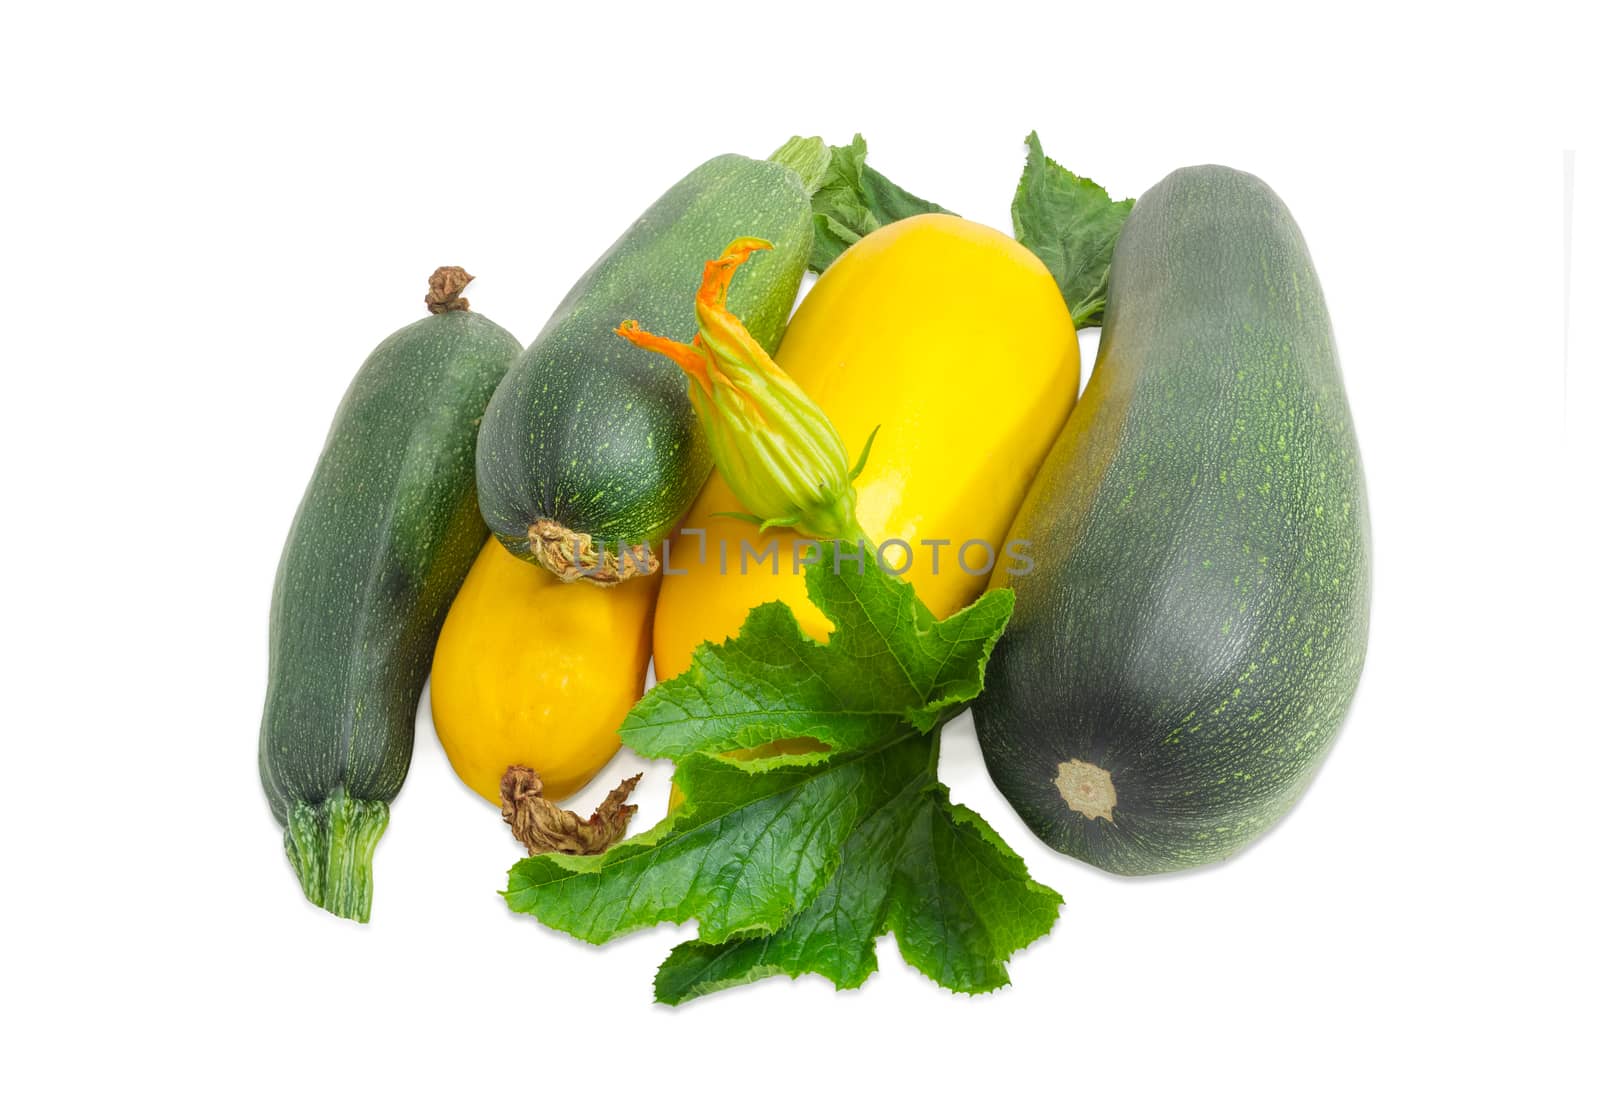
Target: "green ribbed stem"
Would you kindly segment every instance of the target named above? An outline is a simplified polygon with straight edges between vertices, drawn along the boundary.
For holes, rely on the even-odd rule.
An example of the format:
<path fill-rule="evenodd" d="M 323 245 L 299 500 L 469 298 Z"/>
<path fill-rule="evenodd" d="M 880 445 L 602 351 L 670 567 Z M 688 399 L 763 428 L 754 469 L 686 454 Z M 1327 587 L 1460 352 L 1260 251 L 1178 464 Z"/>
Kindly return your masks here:
<path fill-rule="evenodd" d="M 794 171 L 800 178 L 808 194 L 815 195 L 824 179 L 832 157 L 831 151 L 821 138 L 794 136 L 773 153 L 769 159 Z"/>
<path fill-rule="evenodd" d="M 285 848 L 308 900 L 338 916 L 365 923 L 369 920 L 372 900 L 372 863 L 375 849 L 390 819 L 386 802 L 351 798 L 340 787 L 318 806 L 298 801 L 290 812 L 285 833 Z"/>

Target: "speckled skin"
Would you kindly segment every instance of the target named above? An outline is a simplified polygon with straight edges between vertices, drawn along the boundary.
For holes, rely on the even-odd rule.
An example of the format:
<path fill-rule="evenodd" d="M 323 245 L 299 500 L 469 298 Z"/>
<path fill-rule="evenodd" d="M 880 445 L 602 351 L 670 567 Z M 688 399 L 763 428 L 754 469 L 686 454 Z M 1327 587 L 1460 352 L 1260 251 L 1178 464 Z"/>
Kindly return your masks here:
<path fill-rule="evenodd" d="M 654 203 L 580 279 L 495 393 L 480 430 L 477 456 L 478 490 L 484 519 L 509 550 L 530 560 L 529 525 L 543 517 L 603 542 L 608 550 L 660 540 L 687 509 L 709 474 L 712 460 L 680 370 L 658 356 L 628 343 L 612 331 L 628 318 L 652 332 L 686 341 L 695 334 L 694 299 L 705 263 L 742 235 L 764 238 L 775 245 L 743 266 L 730 294 L 730 305 L 769 351 L 775 348 L 794 301 L 812 243 L 810 198 L 797 174 L 776 163 L 726 154 L 701 165 Z"/>
<path fill-rule="evenodd" d="M 316 807 L 341 787 L 350 798 L 387 803 L 401 788 L 411 759 L 416 709 L 442 621 L 486 534 L 475 503 L 473 453 L 477 419 L 521 347 L 510 333 L 476 313 L 453 311 L 414 322 L 386 339 L 364 363 L 342 401 L 282 554 L 271 604 L 267 695 L 260 736 L 260 772 L 274 815 L 283 824 L 298 801 Z"/>
<path fill-rule="evenodd" d="M 1145 875 L 1221 860 L 1262 834 L 1296 802 L 1329 748 L 1355 692 L 1365 653 L 1369 605 L 1369 524 L 1360 460 L 1324 300 L 1303 239 L 1285 206 L 1260 179 L 1208 165 L 1175 171 L 1138 201 L 1115 248 L 1105 326 L 1091 383 L 1025 500 L 1007 541 L 1031 540 L 1036 569 L 1026 576 L 997 572 L 992 584 L 1016 590 L 1016 612 L 989 665 L 987 691 L 976 707 L 977 728 L 991 776 L 1029 826 L 1052 847 L 1116 873 Z M 1072 810 L 1057 783 L 1062 764 L 1075 760 L 1109 771 L 1116 801 L 1109 820 Z"/>

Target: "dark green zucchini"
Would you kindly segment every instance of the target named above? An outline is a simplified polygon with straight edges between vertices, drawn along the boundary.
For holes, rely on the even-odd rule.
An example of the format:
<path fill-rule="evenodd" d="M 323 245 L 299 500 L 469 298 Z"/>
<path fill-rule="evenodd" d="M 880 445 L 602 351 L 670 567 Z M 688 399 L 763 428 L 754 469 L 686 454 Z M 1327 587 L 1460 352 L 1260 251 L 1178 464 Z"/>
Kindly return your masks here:
<path fill-rule="evenodd" d="M 471 278 L 459 269 L 440 269 L 431 284 L 429 316 L 392 334 L 371 354 L 349 386 L 293 523 L 279 565 L 270 612 L 268 685 L 259 743 L 260 774 L 273 814 L 285 828 L 285 846 L 308 899 L 340 916 L 366 921 L 370 912 L 372 855 L 411 761 L 416 707 L 446 610 L 487 535 L 475 500 L 473 452 L 477 423 L 491 394 L 522 348 L 506 330 L 468 310 L 457 294 Z"/>
<path fill-rule="evenodd" d="M 783 150 L 784 164 L 728 154 L 711 160 L 689 174 L 652 205 L 576 284 L 494 394 L 478 439 L 477 480 L 483 518 L 508 549 L 563 576 L 607 585 L 657 568 L 653 547 L 688 508 L 710 471 L 711 457 L 680 370 L 615 335 L 616 326 L 632 318 L 651 331 L 687 340 L 697 329 L 692 304 L 705 265 L 737 237 L 762 237 L 775 245 L 745 266 L 729 300 L 768 351 L 776 347 L 804 273 L 813 238 L 810 190 Z M 813 156 L 823 156 L 820 139 L 798 144 Z"/>
<path fill-rule="evenodd" d="M 1362 469 L 1324 299 L 1302 236 L 1282 201 L 1256 177 L 1219 166 L 1177 170 L 1137 201 L 1114 251 L 1107 317 L 1091 382 L 1025 500 L 1007 541 L 1030 541 L 1031 573 L 997 571 L 992 584 L 1015 589 L 1016 612 L 990 663 L 976 718 L 988 770 L 1016 810 L 1045 843 L 1123 875 L 1162 872 L 1223 859 L 1263 833 L 1295 803 L 1326 753 L 1351 701 L 1364 661 L 1369 611 L 1369 529 Z"/>

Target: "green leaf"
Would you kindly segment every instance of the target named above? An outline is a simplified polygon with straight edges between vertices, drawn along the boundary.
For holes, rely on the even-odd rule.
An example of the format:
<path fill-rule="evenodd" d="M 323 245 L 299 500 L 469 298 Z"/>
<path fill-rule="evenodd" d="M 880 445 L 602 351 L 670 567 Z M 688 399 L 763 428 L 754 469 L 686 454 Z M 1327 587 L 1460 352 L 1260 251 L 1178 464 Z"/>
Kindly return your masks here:
<path fill-rule="evenodd" d="M 1109 268 L 1115 242 L 1134 200 L 1112 201 L 1104 189 L 1088 178 L 1078 176 L 1045 156 L 1036 131 L 1027 136 L 1028 156 L 1011 208 L 1016 239 L 1039 256 L 1056 280 L 1077 328 L 1101 324 L 1109 286 Z"/>
<path fill-rule="evenodd" d="M 875 938 L 893 931 L 905 960 L 946 989 L 969 993 L 992 991 L 1010 981 L 1004 966 L 1010 955 L 1050 930 L 1059 912 L 1060 895 L 1030 879 L 1020 858 L 973 811 L 950 803 L 947 790 L 933 779 L 933 756 L 910 778 L 894 798 L 861 824 L 846 842 L 841 864 L 814 902 L 777 933 L 718 944 L 706 937 L 677 946 L 659 970 L 655 982 L 656 999 L 669 1005 L 776 974 L 820 973 L 841 989 L 858 987 L 877 969 Z"/>
<path fill-rule="evenodd" d="M 1006 957 L 1050 927 L 1060 899 L 1029 879 L 1020 861 L 976 815 L 952 804 L 935 778 L 939 724 L 982 690 L 984 667 L 1012 611 L 1011 592 L 994 591 L 947 620 L 935 620 L 910 587 L 877 567 L 873 556 L 850 560 L 835 554 L 807 568 L 807 593 L 835 627 L 825 643 L 805 638 L 788 607 L 773 602 L 751 612 L 737 639 L 698 649 L 689 672 L 655 688 L 633 710 L 622 732 L 633 748 L 672 759 L 683 803 L 666 821 L 598 856 L 541 855 L 517 862 L 504 895 L 510 908 L 594 943 L 661 922 L 698 921 L 698 940 L 678 949 L 661 969 L 660 1000 L 673 1002 L 776 972 L 818 971 L 842 985 L 858 985 L 875 967 L 875 936 L 893 930 L 908 960 L 948 988 L 976 992 L 1004 984 Z"/>
<path fill-rule="evenodd" d="M 973 605 L 942 621 L 936 620 L 910 587 L 873 566 L 870 549 L 858 565 L 846 556 L 834 561 L 837 571 L 815 565 L 807 569 L 807 594 L 836 627 L 825 645 L 805 637 L 787 604 L 770 602 L 752 610 L 738 636 L 722 645 L 700 644 L 689 671 L 657 687 L 632 710 L 620 728 L 623 741 L 644 756 L 678 758 L 694 751 L 721 752 L 796 737 L 814 738 L 837 750 L 861 749 L 897 737 L 907 725 L 925 734 L 981 691 L 983 668 L 1014 607 L 1011 591 L 987 592 Z"/>
<path fill-rule="evenodd" d="M 813 196 L 815 234 L 810 267 L 820 274 L 850 245 L 879 227 L 918 214 L 947 211 L 943 207 L 909 193 L 866 164 L 867 144 L 858 133 L 849 145 L 830 147 L 831 159 Z"/>

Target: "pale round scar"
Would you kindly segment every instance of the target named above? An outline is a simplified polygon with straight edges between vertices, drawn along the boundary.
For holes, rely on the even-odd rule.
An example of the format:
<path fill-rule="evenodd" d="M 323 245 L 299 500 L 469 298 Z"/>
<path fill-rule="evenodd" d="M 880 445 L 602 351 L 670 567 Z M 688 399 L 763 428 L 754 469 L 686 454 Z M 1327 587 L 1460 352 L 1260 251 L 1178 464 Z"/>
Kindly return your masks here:
<path fill-rule="evenodd" d="M 1055 785 L 1069 808 L 1091 820 L 1099 818 L 1114 822 L 1112 811 L 1116 804 L 1116 794 L 1110 773 L 1103 768 L 1075 759 L 1059 763 Z"/>

